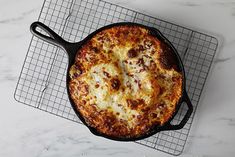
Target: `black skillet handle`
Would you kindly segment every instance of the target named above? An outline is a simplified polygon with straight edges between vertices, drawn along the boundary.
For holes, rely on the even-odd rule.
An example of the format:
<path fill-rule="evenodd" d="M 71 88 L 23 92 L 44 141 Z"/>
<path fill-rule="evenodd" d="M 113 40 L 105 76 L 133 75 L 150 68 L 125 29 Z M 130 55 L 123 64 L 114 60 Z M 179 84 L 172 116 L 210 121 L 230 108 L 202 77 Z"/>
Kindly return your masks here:
<path fill-rule="evenodd" d="M 168 42 L 169 42 L 168 39 L 166 39 L 164 35 L 163 36 L 162 32 L 159 32 L 161 31 L 154 27 L 149 27 L 149 28 L 151 31 L 152 35 L 157 36 L 155 37 L 159 37 L 157 38 Z"/>
<path fill-rule="evenodd" d="M 31 24 L 30 29 L 31 33 L 41 39 L 52 44 L 60 47 L 64 49 L 66 49 L 66 45 L 69 43 L 63 39 L 57 34 L 47 26 L 44 24 L 40 22 L 35 22 Z M 38 31 L 37 28 L 39 28 L 46 32 L 49 36 L 43 34 Z"/>
<path fill-rule="evenodd" d="M 183 94 L 182 102 L 185 102 L 187 105 L 188 109 L 186 113 L 180 123 L 176 125 L 172 125 L 170 122 L 164 126 L 162 130 L 175 130 L 182 129 L 185 125 L 190 117 L 193 111 L 193 106 L 185 90 Z"/>

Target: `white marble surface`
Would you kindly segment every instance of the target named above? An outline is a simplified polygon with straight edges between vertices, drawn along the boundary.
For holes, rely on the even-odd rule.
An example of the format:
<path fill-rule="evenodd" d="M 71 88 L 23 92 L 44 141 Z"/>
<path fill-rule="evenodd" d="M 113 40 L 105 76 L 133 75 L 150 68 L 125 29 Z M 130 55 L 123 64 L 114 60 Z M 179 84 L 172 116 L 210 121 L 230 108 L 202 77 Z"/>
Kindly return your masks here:
<path fill-rule="evenodd" d="M 31 37 L 29 30 L 29 25 L 37 19 L 43 0 L 0 0 L 0 94 L 1 99 L 0 104 L 0 157 L 17 157 L 22 156 L 26 157 L 73 156 L 79 157 L 84 156 L 140 156 L 144 157 L 171 156 L 164 153 L 150 149 L 134 143 L 129 143 L 115 142 L 92 136 L 84 126 L 48 114 L 16 102 L 13 97 L 14 90 Z M 211 74 L 208 81 L 194 119 L 189 138 L 182 156 L 189 157 L 201 157 L 218 156 L 229 157 L 234 156 L 235 152 L 235 69 L 235 0 L 134 0 L 116 0 L 113 2 L 125 6 L 129 6 L 143 12 L 166 19 L 173 22 L 215 34 L 219 37 L 221 45 L 216 57 Z"/>

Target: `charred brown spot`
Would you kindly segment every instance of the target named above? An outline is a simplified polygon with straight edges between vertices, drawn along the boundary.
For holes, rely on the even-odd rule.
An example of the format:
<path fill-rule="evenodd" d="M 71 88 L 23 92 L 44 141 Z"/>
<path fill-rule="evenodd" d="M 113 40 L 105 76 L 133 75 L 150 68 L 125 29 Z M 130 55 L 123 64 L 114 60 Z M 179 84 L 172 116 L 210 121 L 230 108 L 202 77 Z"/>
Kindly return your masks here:
<path fill-rule="evenodd" d="M 112 80 L 111 78 L 111 85 L 113 89 L 118 90 L 120 86 L 120 82 L 117 78 L 113 78 Z"/>
<path fill-rule="evenodd" d="M 144 58 L 147 58 L 152 59 L 152 57 L 148 55 L 143 55 Z"/>
<path fill-rule="evenodd" d="M 160 63 L 165 69 L 169 69 L 174 68 L 174 70 L 179 71 L 178 62 L 177 56 L 173 53 L 173 51 L 170 47 L 163 43 L 161 44 L 162 52 L 160 53 L 160 57 L 159 59 Z"/>
<path fill-rule="evenodd" d="M 126 30 L 122 31 L 122 32 L 125 38 L 127 38 L 129 34 L 130 31 L 129 30 Z"/>
<path fill-rule="evenodd" d="M 98 37 L 99 42 L 100 41 L 103 41 L 104 39 L 103 33 L 100 37 Z"/>
<path fill-rule="evenodd" d="M 149 49 L 152 45 L 153 45 L 151 41 L 149 41 L 145 40 L 144 42 L 145 48 Z"/>
<path fill-rule="evenodd" d="M 121 32 L 122 31 L 118 30 L 115 35 L 115 37 L 119 38 L 121 34 Z"/>
<path fill-rule="evenodd" d="M 99 86 L 98 82 L 95 86 L 95 88 L 98 88 Z"/>
<path fill-rule="evenodd" d="M 81 64 L 77 62 L 76 62 L 74 67 L 75 67 L 76 70 L 79 75 L 82 74 L 82 70 L 83 72 Z"/>
<path fill-rule="evenodd" d="M 119 67 L 118 62 L 114 62 L 114 64 L 113 62 L 114 66 L 118 68 Z"/>
<path fill-rule="evenodd" d="M 133 58 L 137 56 L 138 54 L 136 50 L 132 48 L 132 49 L 129 50 L 127 54 L 129 58 Z"/>
<path fill-rule="evenodd" d="M 158 117 L 156 113 L 151 113 L 150 117 L 151 116 L 153 118 L 157 118 Z"/>
<path fill-rule="evenodd" d="M 156 51 L 154 50 L 149 53 L 152 55 L 154 55 Z"/>
<path fill-rule="evenodd" d="M 129 61 L 126 60 L 122 61 L 123 63 L 127 64 L 128 62 Z"/>
<path fill-rule="evenodd" d="M 112 44 L 110 45 L 110 49 L 112 49 L 116 46 L 113 44 Z M 112 50 L 111 52 L 113 52 Z"/>
<path fill-rule="evenodd" d="M 152 60 L 151 59 L 149 68 L 152 70 L 156 69 L 156 63 Z"/>
<path fill-rule="evenodd" d="M 128 80 L 126 83 L 126 87 L 130 89 L 131 89 L 131 84 Z"/>
<path fill-rule="evenodd" d="M 78 73 L 74 73 L 72 77 L 75 78 L 76 78 L 80 75 Z"/>
<path fill-rule="evenodd" d="M 109 73 L 105 71 L 103 71 L 103 73 L 106 77 L 110 78 L 111 77 Z"/>
<path fill-rule="evenodd" d="M 137 115 L 137 119 L 141 119 L 142 117 L 142 115 Z"/>
<path fill-rule="evenodd" d="M 158 75 L 157 78 L 158 79 L 164 79 L 162 80 L 166 79 L 166 76 L 161 74 L 162 75 Z"/>
<path fill-rule="evenodd" d="M 108 50 L 107 54 L 108 53 L 110 54 L 114 52 L 112 50 Z"/>
<path fill-rule="evenodd" d="M 107 115 L 104 119 L 105 119 L 104 122 L 104 126 L 107 128 L 111 129 L 116 120 L 116 117 L 114 115 L 108 114 Z"/>
<path fill-rule="evenodd" d="M 86 103 L 85 99 L 84 101 L 83 99 L 81 102 L 82 105 L 85 105 Z"/>
<path fill-rule="evenodd" d="M 144 51 L 146 49 L 141 45 L 139 45 L 138 48 L 139 51 Z"/>
<path fill-rule="evenodd" d="M 85 85 L 85 91 L 87 95 L 89 92 L 89 86 L 87 85 Z"/>
<path fill-rule="evenodd" d="M 91 50 L 96 53 L 99 53 L 99 49 L 96 47 L 92 47 Z"/>
<path fill-rule="evenodd" d="M 142 40 L 140 38 L 134 38 L 136 43 L 138 43 Z"/>
<path fill-rule="evenodd" d="M 121 105 L 123 104 L 118 104 L 119 107 L 123 106 Z"/>
<path fill-rule="evenodd" d="M 139 106 L 144 104 L 144 100 L 142 99 L 135 99 L 137 100 L 130 99 L 125 100 L 127 101 L 128 106 L 132 109 L 137 109 L 138 107 Z"/>
<path fill-rule="evenodd" d="M 173 77 L 172 80 L 174 82 L 178 82 L 180 79 L 180 77 Z"/>
<path fill-rule="evenodd" d="M 160 87 L 159 95 L 162 95 L 165 91 L 166 89 L 164 87 Z"/>
<path fill-rule="evenodd" d="M 144 62 L 143 58 L 140 58 L 137 62 L 138 65 L 140 65 L 144 66 Z"/>
<path fill-rule="evenodd" d="M 87 85 L 80 85 L 82 86 L 78 86 L 78 90 L 79 90 L 81 95 L 87 95 L 89 92 L 89 86 Z"/>
<path fill-rule="evenodd" d="M 138 102 L 138 101 L 130 99 L 127 99 L 128 106 L 130 106 L 132 108 L 137 108 Z"/>
<path fill-rule="evenodd" d="M 158 105 L 157 103 L 157 107 L 160 108 L 165 108 L 166 105 L 162 102 L 161 101 Z"/>
<path fill-rule="evenodd" d="M 132 77 L 133 79 L 134 75 L 130 73 L 126 73 L 126 75 Z"/>
<path fill-rule="evenodd" d="M 148 107 L 144 107 L 146 108 L 141 109 L 141 111 L 146 113 L 150 111 L 150 108 Z"/>

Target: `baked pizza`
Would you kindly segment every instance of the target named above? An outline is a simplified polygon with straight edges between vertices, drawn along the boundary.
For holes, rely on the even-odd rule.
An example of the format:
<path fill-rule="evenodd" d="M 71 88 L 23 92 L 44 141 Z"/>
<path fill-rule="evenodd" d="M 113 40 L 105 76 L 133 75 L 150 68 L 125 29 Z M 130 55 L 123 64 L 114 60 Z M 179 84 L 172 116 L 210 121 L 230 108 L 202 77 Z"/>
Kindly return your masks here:
<path fill-rule="evenodd" d="M 137 138 L 149 132 L 152 128 L 164 125 L 171 118 L 175 111 L 182 94 L 182 74 L 172 54 L 172 49 L 164 42 L 159 40 L 156 36 L 152 35 L 150 31 L 144 27 L 135 25 L 120 25 L 105 29 L 97 33 L 78 50 L 74 63 L 69 70 L 69 91 L 77 112 L 83 117 L 88 126 L 93 128 L 103 135 L 118 138 Z"/>

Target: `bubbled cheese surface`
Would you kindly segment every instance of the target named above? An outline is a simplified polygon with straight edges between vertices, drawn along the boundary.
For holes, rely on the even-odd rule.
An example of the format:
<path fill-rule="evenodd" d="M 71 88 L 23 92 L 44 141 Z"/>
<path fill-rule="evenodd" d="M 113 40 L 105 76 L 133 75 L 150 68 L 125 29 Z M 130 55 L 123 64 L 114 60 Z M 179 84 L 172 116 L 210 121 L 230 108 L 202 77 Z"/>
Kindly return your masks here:
<path fill-rule="evenodd" d="M 164 124 L 172 115 L 181 96 L 182 90 L 182 74 L 173 67 L 178 65 L 166 65 L 171 63 L 164 53 L 169 53 L 170 49 L 166 49 L 166 45 L 164 45 L 155 37 L 150 34 L 145 28 L 138 26 L 127 26 L 116 26 L 102 31 L 97 34 L 90 40 L 78 51 L 74 65 L 71 68 L 69 73 L 70 75 L 69 90 L 72 98 L 76 106 L 77 111 L 82 115 L 89 126 L 93 127 L 100 133 L 113 137 L 125 138 L 134 137 L 138 137 L 149 131 L 152 127 Z"/>

